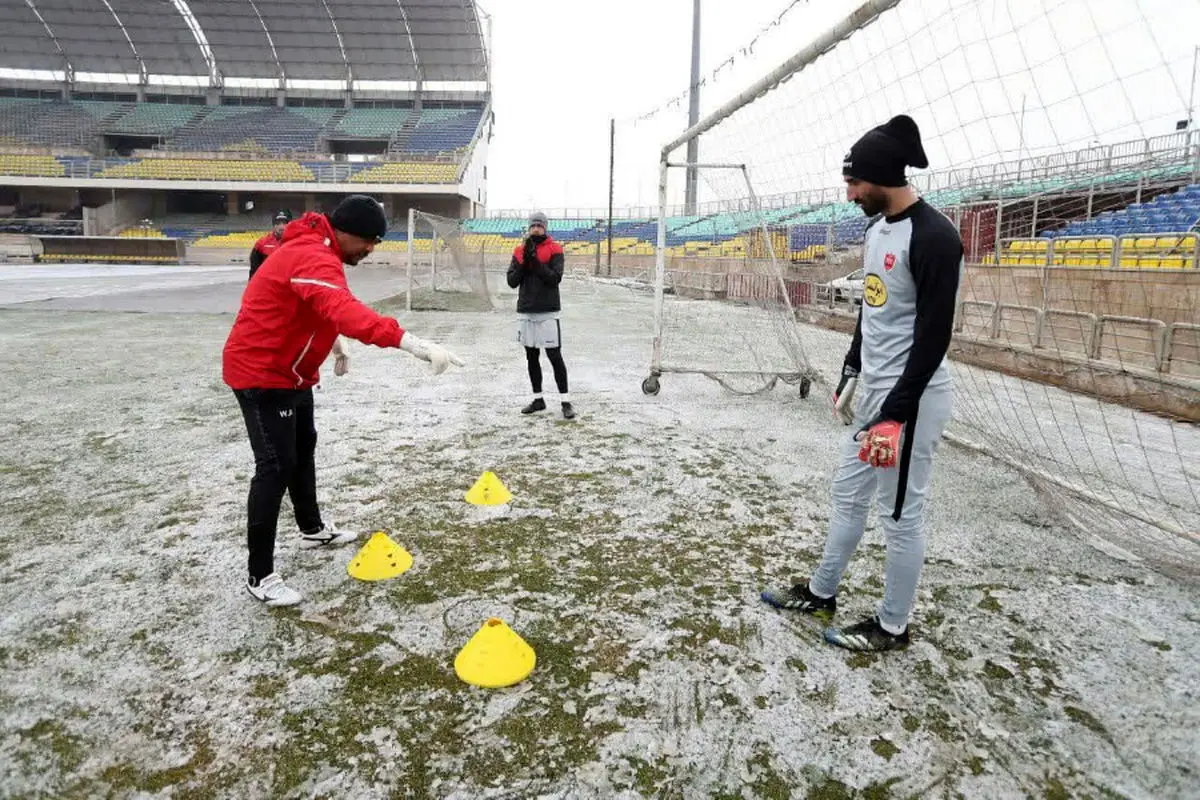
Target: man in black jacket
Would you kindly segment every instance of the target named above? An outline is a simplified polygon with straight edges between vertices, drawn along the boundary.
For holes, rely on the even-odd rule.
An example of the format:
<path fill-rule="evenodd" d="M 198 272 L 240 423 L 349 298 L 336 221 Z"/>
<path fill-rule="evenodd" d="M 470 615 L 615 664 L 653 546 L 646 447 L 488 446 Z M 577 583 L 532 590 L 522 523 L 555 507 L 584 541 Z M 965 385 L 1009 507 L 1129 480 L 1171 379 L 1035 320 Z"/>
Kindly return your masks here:
<path fill-rule="evenodd" d="M 521 412 L 529 415 L 547 408 L 542 392 L 542 372 L 540 362 L 540 349 L 545 349 L 552 366 L 561 401 L 563 417 L 571 420 L 576 416 L 569 398 L 567 373 L 561 352 L 561 323 L 559 318 L 561 307 L 559 287 L 563 276 L 564 254 L 561 246 L 547 234 L 548 220 L 543 212 L 535 212 L 529 219 L 529 234 L 515 250 L 506 276 L 509 287 L 519 289 L 517 308 L 518 316 L 517 340 L 525 347 L 529 375 L 534 398 Z"/>
<path fill-rule="evenodd" d="M 249 258 L 250 269 L 249 273 L 251 278 L 267 257 L 282 245 L 283 232 L 292 219 L 292 213 L 287 210 L 280 210 L 273 219 L 273 227 L 272 231 L 256 241 Z"/>

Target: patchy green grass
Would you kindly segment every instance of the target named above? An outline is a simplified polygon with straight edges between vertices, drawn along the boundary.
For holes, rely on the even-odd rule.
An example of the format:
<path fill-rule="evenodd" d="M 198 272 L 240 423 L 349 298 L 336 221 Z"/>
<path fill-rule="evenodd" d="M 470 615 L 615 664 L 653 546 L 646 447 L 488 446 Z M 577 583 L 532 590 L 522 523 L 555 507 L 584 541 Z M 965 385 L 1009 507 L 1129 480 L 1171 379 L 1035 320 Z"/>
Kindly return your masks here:
<path fill-rule="evenodd" d="M 819 629 L 870 613 L 884 589 L 885 542 L 874 521 L 848 571 L 835 620 L 804 619 L 764 607 L 757 591 L 804 576 L 820 557 L 828 521 L 828 418 L 818 405 L 702 396 L 673 379 L 659 400 L 634 403 L 618 393 L 582 402 L 579 420 L 494 416 L 507 388 L 478 376 L 433 378 L 396 354 L 359 351 L 350 378 L 319 394 L 321 501 L 335 519 L 386 532 L 414 556 L 414 568 L 395 580 L 364 584 L 346 576 L 351 553 L 301 552 L 286 499 L 280 519 L 276 566 L 307 595 L 298 609 L 266 610 L 243 597 L 245 488 L 253 465 L 236 405 L 216 379 L 182 379 L 178 363 L 213 374 L 229 318 L 192 316 L 188 336 L 163 341 L 162 320 L 29 314 L 0 332 L 0 397 L 22 397 L 0 454 L 0 516 L 32 535 L 0 543 L 7 636 L 0 650 L 0 729 L 4 743 L 0 794 L 25 797 L 560 796 L 895 798 L 918 796 L 1104 796 L 1113 769 L 1128 770 L 1143 730 L 1106 711 L 1090 687 L 1088 643 L 1053 614 L 1061 607 L 1072 625 L 1087 609 L 1134 600 L 1165 605 L 1169 590 L 1071 560 L 1070 572 L 1056 572 L 1016 544 L 977 560 L 970 555 L 992 542 L 1001 507 L 974 534 L 943 518 L 937 531 L 965 537 L 928 558 L 909 651 L 879 655 L 848 653 L 824 645 Z M 535 671 L 516 687 L 488 691 L 462 683 L 453 670 L 457 651 L 490 615 L 502 617 L 538 654 Z M 469 324 L 429 314 L 416 318 L 434 339 L 450 331 L 490 370 L 489 342 L 507 341 L 492 315 L 472 315 Z M 1188 627 L 1165 628 L 1137 652 L 1168 677 L 1195 652 Z M 506 510 L 467 507 L 462 494 L 485 468 L 497 472 L 515 496 Z M 583 349 L 571 357 L 594 387 L 609 377 Z M 77 343 L 55 354 L 60 372 L 35 376 L 55 338 Z M 1168 794 L 1183 780 L 1177 772 L 1155 785 Z M 764 420 L 774 426 L 769 437 L 745 433 Z M 1140 773 L 1121 780 L 1141 790 L 1152 784 Z M 1144 680 L 1118 671 L 1115 686 Z M 621 358 L 643 358 L 640 341 Z M 84 365 L 95 383 L 78 383 Z"/>

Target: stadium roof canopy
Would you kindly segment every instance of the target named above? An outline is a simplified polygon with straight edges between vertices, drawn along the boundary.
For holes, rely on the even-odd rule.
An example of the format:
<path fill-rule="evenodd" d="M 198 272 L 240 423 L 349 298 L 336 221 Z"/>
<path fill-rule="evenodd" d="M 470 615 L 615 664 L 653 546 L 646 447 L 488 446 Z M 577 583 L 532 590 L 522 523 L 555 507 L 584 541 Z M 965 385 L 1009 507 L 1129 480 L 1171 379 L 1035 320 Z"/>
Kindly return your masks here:
<path fill-rule="evenodd" d="M 384 90 L 477 91 L 488 89 L 488 56 L 481 14 L 473 0 L 5 0 L 0 3 L 0 79 L 155 86 L 285 89 Z"/>

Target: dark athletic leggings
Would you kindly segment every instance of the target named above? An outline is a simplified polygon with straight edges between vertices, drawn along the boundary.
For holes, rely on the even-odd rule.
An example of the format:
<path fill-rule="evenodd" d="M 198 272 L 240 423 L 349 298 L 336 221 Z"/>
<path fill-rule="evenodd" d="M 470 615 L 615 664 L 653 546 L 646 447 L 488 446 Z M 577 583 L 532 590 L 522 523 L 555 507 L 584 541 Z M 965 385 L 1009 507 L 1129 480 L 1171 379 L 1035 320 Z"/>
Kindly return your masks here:
<path fill-rule="evenodd" d="M 565 364 L 559 346 L 554 348 L 546 348 L 546 353 L 552 366 L 556 384 L 560 394 L 566 394 L 568 390 L 568 378 Z M 532 388 L 534 394 L 541 394 L 543 378 L 540 362 L 540 350 L 536 348 L 526 347 L 527 364 Z"/>

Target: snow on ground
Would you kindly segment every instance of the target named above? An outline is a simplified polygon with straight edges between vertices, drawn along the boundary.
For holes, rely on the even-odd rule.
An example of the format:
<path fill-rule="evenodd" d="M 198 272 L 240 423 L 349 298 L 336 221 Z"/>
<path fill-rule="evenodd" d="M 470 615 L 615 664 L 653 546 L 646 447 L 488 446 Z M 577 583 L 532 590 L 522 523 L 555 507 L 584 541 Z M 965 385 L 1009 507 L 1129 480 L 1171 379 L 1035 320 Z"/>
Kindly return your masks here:
<path fill-rule="evenodd" d="M 92 267 L 54 279 L 42 268 L 4 268 L 0 317 L 0 559 L 6 579 L 0 591 L 0 795 L 18 796 L 852 797 L 1194 796 L 1200 776 L 1195 668 L 1200 651 L 1197 587 L 1132 557 L 1117 558 L 1061 523 L 1019 474 L 963 449 L 941 449 L 928 517 L 927 562 L 909 651 L 878 656 L 853 655 L 823 645 L 818 625 L 760 604 L 759 589 L 806 574 L 821 552 L 833 458 L 846 429 L 831 423 L 825 385 L 802 402 L 790 388 L 737 399 L 702 377 L 666 375 L 658 398 L 642 396 L 651 328 L 650 297 L 627 288 L 572 281 L 565 285 L 564 344 L 579 420 L 517 414 L 528 393 L 522 355 L 510 337 L 511 314 L 422 313 L 401 317 L 418 334 L 447 344 L 470 360 L 468 369 L 434 378 L 406 354 L 354 346 L 349 376 L 327 379 L 318 396 L 318 485 L 327 517 L 365 532 L 384 529 L 416 557 L 412 571 L 379 585 L 356 582 L 344 570 L 354 551 L 301 552 L 285 508 L 277 566 L 308 598 L 297 610 L 265 610 L 244 594 L 244 498 L 253 463 L 235 401 L 220 381 L 220 349 L 242 286 L 242 270 L 112 273 Z M 509 690 L 485 691 L 459 682 L 451 667 L 456 651 L 489 615 L 504 618 L 537 650 L 538 665 L 527 681 Z M 840 622 L 869 613 L 881 593 L 884 541 L 872 524 L 843 585 Z M 462 502 L 463 491 L 485 470 L 495 470 L 516 496 L 506 513 L 486 513 Z M 373 302 L 404 285 L 391 271 L 358 269 L 351 284 Z M 812 329 L 810 356 L 831 377 L 846 337 Z M 19 269 L 46 282 L 10 280 Z"/>

